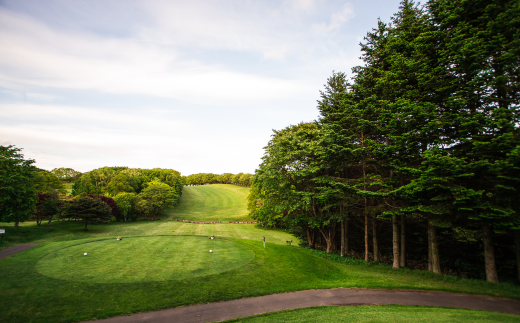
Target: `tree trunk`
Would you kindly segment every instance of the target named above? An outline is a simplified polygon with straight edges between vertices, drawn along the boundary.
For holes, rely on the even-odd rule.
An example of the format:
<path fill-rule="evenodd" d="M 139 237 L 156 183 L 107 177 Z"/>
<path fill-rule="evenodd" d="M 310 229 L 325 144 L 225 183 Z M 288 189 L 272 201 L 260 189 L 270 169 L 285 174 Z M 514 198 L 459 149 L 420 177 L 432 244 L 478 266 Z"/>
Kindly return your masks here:
<path fill-rule="evenodd" d="M 365 201 L 365 262 L 367 262 L 369 261 L 369 257 L 368 255 L 369 251 L 368 238 L 368 215 L 366 212 L 366 198 Z"/>
<path fill-rule="evenodd" d="M 367 204 L 367 200 L 368 199 L 364 198 L 364 205 L 365 225 L 365 262 L 369 262 L 369 258 L 368 254 L 369 252 L 368 239 L 368 221 Z M 366 159 L 365 156 L 362 163 L 363 179 L 364 183 L 363 190 L 365 191 L 367 190 L 366 181 Z M 362 147 L 364 147 L 364 133 L 362 132 L 361 131 Z"/>
<path fill-rule="evenodd" d="M 325 241 L 327 245 L 326 252 L 330 254 L 334 251 L 334 241 L 335 229 L 335 225 L 331 223 L 331 225 L 323 230 L 320 228 L 318 228 L 322 234 Z"/>
<path fill-rule="evenodd" d="M 486 224 L 482 226 L 483 239 L 485 259 L 486 281 L 497 284 L 499 282 L 498 279 L 495 260 L 494 252 L 494 248 L 492 240 L 492 232 L 490 226 Z"/>
<path fill-rule="evenodd" d="M 437 274 L 441 274 L 440 261 L 436 231 L 436 227 L 430 224 L 429 227 L 429 233 L 431 245 L 430 245 L 432 261 L 432 269 L 433 273 Z"/>
<path fill-rule="evenodd" d="M 515 243 L 517 267 L 519 283 L 520 281 L 520 230 L 513 230 L 514 237 Z"/>
<path fill-rule="evenodd" d="M 84 230 L 87 231 L 89 230 L 87 228 L 88 224 L 88 220 L 85 220 L 85 226 Z"/>
<path fill-rule="evenodd" d="M 315 230 L 308 227 L 307 228 L 307 236 L 310 250 L 311 249 L 315 249 Z"/>
<path fill-rule="evenodd" d="M 341 224 L 341 256 L 343 257 L 347 255 L 348 253 L 348 218 L 344 218 Z"/>
<path fill-rule="evenodd" d="M 331 240 L 330 236 L 326 236 L 324 237 L 327 245 L 326 250 L 327 253 L 330 254 L 333 252 L 333 248 L 332 239 Z"/>
<path fill-rule="evenodd" d="M 406 267 L 406 238 L 405 234 L 406 216 L 405 214 L 401 215 L 401 230 L 400 235 L 401 233 L 401 237 L 400 246 L 401 244 L 400 253 L 400 267 Z"/>
<path fill-rule="evenodd" d="M 399 232 L 399 227 L 397 221 L 397 216 L 393 215 L 395 216 L 392 216 L 393 238 L 393 268 L 399 268 L 400 261 L 399 250 L 400 245 L 399 242 L 399 237 L 400 239 Z"/>
<path fill-rule="evenodd" d="M 49 220 L 46 226 L 46 229 L 48 229 L 53 218 L 53 216 L 51 216 L 50 215 Z"/>
<path fill-rule="evenodd" d="M 377 220 L 375 215 L 374 214 L 372 226 L 373 226 L 373 261 L 378 262 L 379 262 L 378 242 L 377 235 Z"/>
<path fill-rule="evenodd" d="M 430 231 L 429 226 L 430 228 L 429 220 L 427 220 L 427 230 L 428 250 L 428 271 L 433 271 L 432 261 L 431 242 Z"/>
<path fill-rule="evenodd" d="M 14 224 L 15 227 L 19 227 L 19 221 L 15 221 Z"/>

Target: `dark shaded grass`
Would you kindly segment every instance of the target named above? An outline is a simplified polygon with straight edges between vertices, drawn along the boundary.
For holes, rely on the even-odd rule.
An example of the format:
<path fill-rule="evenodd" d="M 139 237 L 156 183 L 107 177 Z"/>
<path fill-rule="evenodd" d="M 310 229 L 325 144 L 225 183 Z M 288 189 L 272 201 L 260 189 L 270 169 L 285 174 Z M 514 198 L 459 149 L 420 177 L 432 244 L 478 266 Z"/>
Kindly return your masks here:
<path fill-rule="evenodd" d="M 154 282 L 102 284 L 60 280 L 42 275 L 36 271 L 36 263 L 42 257 L 56 249 L 100 239 L 89 239 L 64 242 L 48 243 L 7 258 L 0 260 L 0 289 L 3 293 L 0 308 L 2 319 L 8 322 L 61 322 L 80 321 L 188 305 L 220 301 L 307 289 L 320 289 L 340 287 L 441 290 L 455 292 L 490 295 L 520 299 L 520 288 L 486 283 L 474 284 L 465 280 L 445 280 L 442 276 L 424 277 L 405 270 L 390 270 L 383 266 L 346 265 L 323 259 L 297 248 L 268 243 L 265 250 L 260 241 L 236 240 L 254 250 L 256 255 L 252 262 L 237 269 L 219 274 L 186 280 Z M 134 268 L 138 271 L 142 268 Z"/>

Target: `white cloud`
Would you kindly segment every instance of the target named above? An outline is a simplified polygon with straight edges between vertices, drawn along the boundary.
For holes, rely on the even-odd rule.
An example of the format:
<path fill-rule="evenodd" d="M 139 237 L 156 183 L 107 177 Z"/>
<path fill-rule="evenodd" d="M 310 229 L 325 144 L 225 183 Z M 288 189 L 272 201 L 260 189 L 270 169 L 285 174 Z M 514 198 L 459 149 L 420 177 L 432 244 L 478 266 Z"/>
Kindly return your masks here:
<path fill-rule="evenodd" d="M 200 0 L 176 2 L 160 0 L 145 0 L 143 5 L 156 23 L 143 29 L 140 34 L 141 38 L 165 44 L 196 47 L 206 49 L 258 52 L 267 58 L 284 58 L 271 55 L 272 51 L 287 52 L 294 50 L 298 45 L 294 35 L 301 32 L 302 23 L 300 18 L 293 10 L 294 4 L 271 6 L 266 2 L 260 1 L 212 1 Z"/>
<path fill-rule="evenodd" d="M 312 27 L 313 31 L 319 34 L 326 34 L 337 31 L 338 29 L 350 19 L 354 17 L 354 12 L 350 3 L 345 3 L 339 12 L 332 13 L 329 24 L 325 23 L 313 24 Z"/>
<path fill-rule="evenodd" d="M 62 31 L 56 31 L 30 18 L 22 16 L 0 9 L 0 38 L 2 42 L 0 49 L 0 86 L 9 87 L 16 83 L 59 88 L 90 89 L 119 94 L 143 94 L 175 98 L 190 102 L 208 102 L 236 100 L 258 100 L 288 97 L 304 93 L 309 90 L 309 86 L 302 81 L 272 78 L 232 71 L 219 66 L 209 65 L 193 60 L 179 59 L 177 51 L 168 46 L 160 46 L 152 42 L 146 42 L 128 39 L 103 38 L 88 34 L 72 34 Z"/>
<path fill-rule="evenodd" d="M 12 144 L 24 148 L 25 157 L 35 159 L 38 167 L 49 169 L 57 167 L 71 167 L 80 171 L 87 171 L 98 167 L 120 165 L 147 168 L 159 167 L 176 169 L 184 173 L 212 172 L 216 173 L 231 172 L 253 172 L 255 167 L 260 163 L 262 148 L 269 139 L 270 129 L 237 135 L 237 130 L 229 125 L 216 124 L 212 125 L 196 119 L 187 120 L 179 118 L 176 111 L 152 110 L 136 113 L 125 111 L 120 112 L 103 109 L 81 108 L 70 106 L 30 104 L 0 104 L 0 141 L 3 145 Z"/>

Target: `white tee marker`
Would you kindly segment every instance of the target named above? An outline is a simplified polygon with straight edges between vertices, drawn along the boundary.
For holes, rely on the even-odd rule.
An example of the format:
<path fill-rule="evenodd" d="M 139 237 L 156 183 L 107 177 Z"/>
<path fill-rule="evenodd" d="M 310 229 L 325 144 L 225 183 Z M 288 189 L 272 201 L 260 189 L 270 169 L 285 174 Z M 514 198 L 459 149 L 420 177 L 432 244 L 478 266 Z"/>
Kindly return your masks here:
<path fill-rule="evenodd" d="M 84 253 L 84 256 L 87 256 L 87 253 Z"/>

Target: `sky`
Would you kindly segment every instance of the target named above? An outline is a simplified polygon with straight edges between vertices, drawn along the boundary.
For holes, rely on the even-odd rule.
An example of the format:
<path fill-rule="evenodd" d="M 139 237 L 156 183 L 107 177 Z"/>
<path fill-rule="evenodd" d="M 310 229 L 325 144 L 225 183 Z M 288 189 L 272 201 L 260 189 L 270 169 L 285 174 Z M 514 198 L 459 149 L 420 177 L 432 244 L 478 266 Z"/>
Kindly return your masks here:
<path fill-rule="evenodd" d="M 105 166 L 125 166 L 137 168 L 172 168 L 186 175 L 197 173 L 254 173 L 274 130 L 318 119 L 317 101 L 332 70 L 350 73 L 352 67 L 361 65 L 359 44 L 368 31 L 377 26 L 377 18 L 387 23 L 399 7 L 399 0 L 332 1 L 324 0 L 233 1 L 217 0 L 164 1 L 153 0 L 0 0 L 0 145 L 14 145 L 22 149 L 26 158 L 35 159 L 37 167 L 49 170 L 59 167 L 69 167 L 82 172 Z"/>

